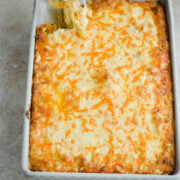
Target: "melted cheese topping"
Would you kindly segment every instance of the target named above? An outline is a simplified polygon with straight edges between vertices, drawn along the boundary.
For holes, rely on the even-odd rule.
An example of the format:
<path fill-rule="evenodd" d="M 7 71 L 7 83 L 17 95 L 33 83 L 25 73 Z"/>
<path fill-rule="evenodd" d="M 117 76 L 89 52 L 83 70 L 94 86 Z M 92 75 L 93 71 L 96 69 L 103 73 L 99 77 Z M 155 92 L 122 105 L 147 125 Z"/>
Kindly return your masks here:
<path fill-rule="evenodd" d="M 60 0 L 56 2 L 53 1 L 55 0 L 49 0 L 50 4 L 54 7 L 63 11 L 63 17 L 60 17 L 61 19 L 63 18 L 63 26 L 64 24 L 66 28 L 74 28 L 78 34 L 85 37 L 87 35 L 86 32 L 87 32 L 86 29 L 88 24 L 87 13 L 88 9 L 87 9 L 85 0 L 83 5 L 80 4 L 79 0 Z M 60 24 L 61 27 L 61 22 L 59 22 Z"/>
<path fill-rule="evenodd" d="M 162 7 L 157 2 L 140 3 L 130 2 L 122 0 L 117 0 L 113 1 L 100 1 L 89 3 L 87 15 L 88 20 L 88 26 L 86 27 L 87 37 L 79 37 L 74 29 L 59 29 L 53 32 L 54 25 L 43 25 L 37 29 L 33 87 L 32 114 L 30 138 L 30 166 L 32 170 L 45 171 L 86 172 L 101 172 L 163 174 L 169 174 L 173 172 L 174 168 L 174 141 L 172 93 L 170 74 L 170 65 L 166 35 L 165 30 L 165 20 Z"/>

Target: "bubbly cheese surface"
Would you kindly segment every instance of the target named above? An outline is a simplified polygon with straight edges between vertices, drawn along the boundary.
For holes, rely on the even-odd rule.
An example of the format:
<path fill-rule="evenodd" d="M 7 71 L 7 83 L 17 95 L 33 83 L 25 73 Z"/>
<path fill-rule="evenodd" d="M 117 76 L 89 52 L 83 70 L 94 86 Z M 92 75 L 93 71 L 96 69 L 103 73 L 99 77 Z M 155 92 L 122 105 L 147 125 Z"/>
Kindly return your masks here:
<path fill-rule="evenodd" d="M 172 174 L 175 165 L 174 130 L 172 87 L 170 72 L 170 63 L 164 13 L 161 5 L 156 2 L 131 2 L 124 0 L 100 1 L 89 2 L 87 14 L 88 23 L 86 27 L 86 36 L 80 37 L 74 29 L 56 29 L 54 25 L 43 25 L 37 28 L 35 56 L 33 84 L 32 109 L 30 136 L 30 169 L 37 171 L 85 172 L 125 173 L 156 174 Z"/>

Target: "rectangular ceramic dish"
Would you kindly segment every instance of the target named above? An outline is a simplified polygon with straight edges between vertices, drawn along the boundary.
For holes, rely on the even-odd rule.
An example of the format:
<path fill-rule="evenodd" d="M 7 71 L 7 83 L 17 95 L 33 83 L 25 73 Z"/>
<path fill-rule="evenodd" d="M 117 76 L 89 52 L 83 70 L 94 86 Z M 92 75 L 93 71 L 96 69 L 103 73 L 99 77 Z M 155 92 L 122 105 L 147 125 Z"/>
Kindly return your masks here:
<path fill-rule="evenodd" d="M 111 180 L 116 179 L 145 179 L 143 180 L 150 179 L 180 179 L 180 169 L 179 165 L 180 161 L 179 149 L 180 139 L 180 131 L 177 130 L 180 128 L 178 113 L 178 107 L 179 103 L 178 92 L 177 69 L 176 70 L 177 64 L 176 66 L 175 52 L 174 31 L 172 5 L 172 0 L 161 0 L 161 2 L 165 8 L 168 27 L 169 38 L 170 44 L 170 48 L 172 68 L 172 72 L 174 96 L 174 113 L 175 117 L 176 137 L 176 169 L 173 175 L 151 175 L 129 174 L 121 174 L 89 173 L 74 173 L 52 172 L 36 172 L 30 170 L 28 164 L 29 158 L 28 160 L 29 154 L 29 141 L 30 113 L 31 99 L 32 81 L 33 71 L 34 57 L 35 35 L 36 31 L 36 27 L 42 24 L 51 23 L 55 23 L 55 16 L 53 9 L 49 5 L 47 0 L 34 0 L 33 20 L 32 25 L 32 29 L 30 45 L 29 56 L 28 72 L 27 77 L 27 82 L 26 101 L 25 105 L 24 128 L 23 138 L 22 161 L 22 167 L 24 171 L 27 175 L 37 176 L 58 177 L 64 179 L 107 179 Z"/>

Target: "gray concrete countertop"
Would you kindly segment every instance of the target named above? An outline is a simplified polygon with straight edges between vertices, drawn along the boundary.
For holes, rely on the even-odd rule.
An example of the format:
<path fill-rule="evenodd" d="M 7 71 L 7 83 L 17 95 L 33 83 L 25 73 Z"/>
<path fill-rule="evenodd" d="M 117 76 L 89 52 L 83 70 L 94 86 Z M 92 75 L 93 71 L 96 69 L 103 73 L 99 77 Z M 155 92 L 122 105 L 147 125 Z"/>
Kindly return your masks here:
<path fill-rule="evenodd" d="M 33 178 L 28 177 L 22 172 L 20 163 L 21 157 L 22 136 L 23 126 L 23 112 L 25 99 L 26 79 L 26 75 L 28 59 L 29 37 L 30 37 L 31 25 L 32 14 L 33 0 L 0 0 L 0 180 L 13 180 L 36 179 L 42 179 L 40 178 Z M 172 0 L 173 2 L 175 22 L 176 50 L 176 57 L 178 61 L 180 58 L 180 0 Z M 180 72 L 180 60 L 177 66 Z"/>

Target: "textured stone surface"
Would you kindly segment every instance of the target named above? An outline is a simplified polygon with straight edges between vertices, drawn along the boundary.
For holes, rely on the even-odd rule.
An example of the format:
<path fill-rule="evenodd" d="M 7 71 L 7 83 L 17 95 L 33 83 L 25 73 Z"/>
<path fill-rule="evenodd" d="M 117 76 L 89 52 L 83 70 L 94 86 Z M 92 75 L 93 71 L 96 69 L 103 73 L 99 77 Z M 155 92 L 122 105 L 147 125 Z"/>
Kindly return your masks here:
<path fill-rule="evenodd" d="M 26 79 L 26 75 L 28 58 L 29 38 L 30 34 L 32 13 L 33 1 L 31 0 L 0 0 L 0 180 L 13 180 L 36 179 L 45 179 L 43 178 L 32 178 L 25 176 L 21 169 L 20 161 L 21 159 L 22 134 L 23 120 L 23 113 L 25 97 Z M 180 15 L 180 0 L 173 0 L 175 20 L 176 44 L 177 60 L 180 59 Z M 180 72 L 180 60 L 178 66 Z"/>

